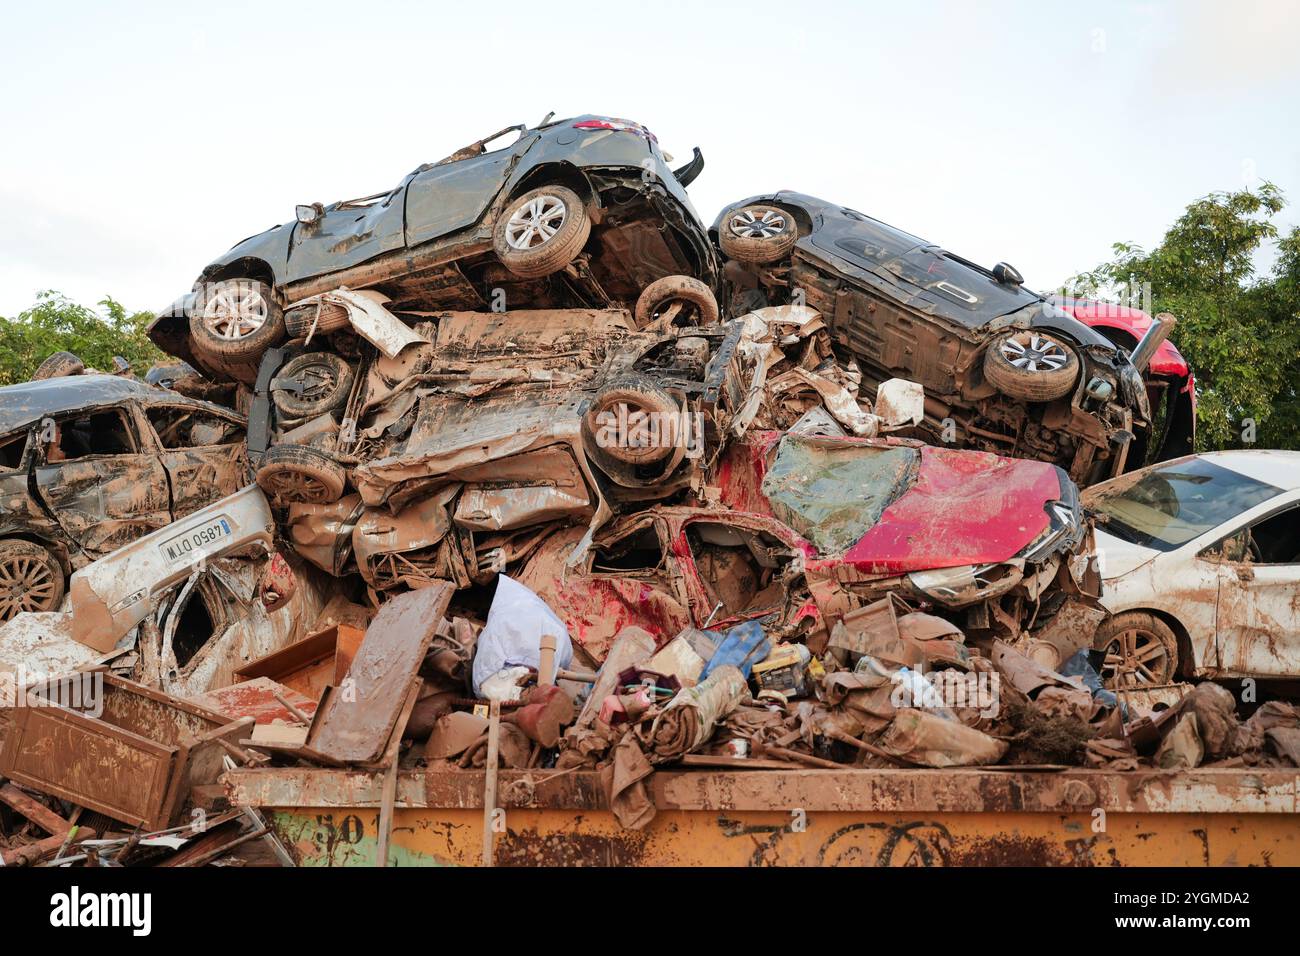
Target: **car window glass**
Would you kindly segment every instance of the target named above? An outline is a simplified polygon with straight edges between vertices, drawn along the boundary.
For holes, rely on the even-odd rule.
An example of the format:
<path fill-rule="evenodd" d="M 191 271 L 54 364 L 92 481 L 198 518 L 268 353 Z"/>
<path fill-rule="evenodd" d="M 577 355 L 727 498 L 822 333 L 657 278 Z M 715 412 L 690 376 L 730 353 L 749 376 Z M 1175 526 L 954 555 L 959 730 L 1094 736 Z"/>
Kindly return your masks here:
<path fill-rule="evenodd" d="M 1300 563 L 1300 505 L 1265 518 L 1251 527 L 1250 532 L 1253 543 L 1251 558 L 1255 563 L 1270 564 L 1287 564 Z"/>
<path fill-rule="evenodd" d="M 1084 503 L 1104 516 L 1100 526 L 1104 531 L 1122 540 L 1163 551 L 1170 551 L 1218 527 L 1279 494 L 1280 489 L 1222 467 L 1205 458 L 1188 458 L 1168 462 L 1103 483 L 1085 492 Z"/>
<path fill-rule="evenodd" d="M 22 432 L 12 435 L 0 441 L 0 469 L 7 470 L 17 469 L 22 464 L 26 443 L 27 436 L 26 432 Z"/>
<path fill-rule="evenodd" d="M 706 593 L 710 613 L 716 607 L 721 607 L 713 619 L 724 620 L 739 614 L 752 613 L 777 607 L 784 593 L 778 571 L 790 551 L 777 538 L 767 534 L 712 522 L 694 522 L 685 531 L 698 575 Z"/>
<path fill-rule="evenodd" d="M 114 409 L 90 414 L 57 420 L 46 450 L 46 461 L 50 463 L 73 460 L 90 456 L 132 454 L 136 451 L 135 442 L 125 416 L 121 410 Z"/>
<path fill-rule="evenodd" d="M 649 573 L 661 570 L 665 567 L 665 555 L 655 527 L 652 523 L 607 544 L 594 546 L 591 573 L 623 574 L 640 572 Z"/>
<path fill-rule="evenodd" d="M 148 417 L 164 448 L 174 449 L 226 444 L 239 440 L 242 435 L 242 428 L 209 413 L 186 407 L 156 406 L 148 409 Z"/>

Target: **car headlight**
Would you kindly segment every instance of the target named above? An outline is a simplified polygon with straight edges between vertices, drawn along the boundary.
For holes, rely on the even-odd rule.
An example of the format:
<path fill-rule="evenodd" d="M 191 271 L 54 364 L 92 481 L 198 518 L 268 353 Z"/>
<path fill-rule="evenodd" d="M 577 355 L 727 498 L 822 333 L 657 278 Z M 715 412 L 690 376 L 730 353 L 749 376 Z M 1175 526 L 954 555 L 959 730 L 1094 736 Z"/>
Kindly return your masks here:
<path fill-rule="evenodd" d="M 1022 576 L 1021 570 L 1014 564 L 1001 563 L 976 566 L 972 565 L 925 571 L 913 572 L 907 576 L 911 586 L 926 597 L 950 607 L 960 607 L 1003 594 L 1017 584 Z"/>

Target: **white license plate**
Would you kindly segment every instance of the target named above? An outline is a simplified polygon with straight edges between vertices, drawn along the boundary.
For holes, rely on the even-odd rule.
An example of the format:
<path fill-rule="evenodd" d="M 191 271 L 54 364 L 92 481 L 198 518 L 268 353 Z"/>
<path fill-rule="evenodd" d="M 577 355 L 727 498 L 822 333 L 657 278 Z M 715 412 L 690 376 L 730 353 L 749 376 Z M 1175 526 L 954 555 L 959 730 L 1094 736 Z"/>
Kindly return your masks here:
<path fill-rule="evenodd" d="M 158 547 L 163 559 L 172 564 L 192 561 L 214 552 L 218 549 L 220 541 L 233 535 L 234 527 L 230 519 L 223 515 L 200 527 L 175 536 L 159 544 Z"/>

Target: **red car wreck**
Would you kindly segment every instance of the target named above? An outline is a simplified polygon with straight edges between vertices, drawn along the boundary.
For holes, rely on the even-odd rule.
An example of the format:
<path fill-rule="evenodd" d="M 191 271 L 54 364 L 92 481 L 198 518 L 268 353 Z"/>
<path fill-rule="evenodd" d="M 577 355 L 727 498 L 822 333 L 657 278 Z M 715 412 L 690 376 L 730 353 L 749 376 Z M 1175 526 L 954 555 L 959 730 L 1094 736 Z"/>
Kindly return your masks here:
<path fill-rule="evenodd" d="M 724 629 L 745 620 L 777 615 L 767 631 L 805 639 L 815 651 L 825 644 L 828 621 L 891 594 L 910 605 L 953 619 L 974 640 L 996 637 L 1015 638 L 1050 619 L 1055 608 L 1040 607 L 1039 598 L 1054 581 L 1065 585 L 1050 591 L 1056 601 L 1097 593 L 1085 580 L 1092 535 L 1083 519 L 1076 487 L 1061 468 L 1048 463 L 1004 458 L 987 453 L 937 448 L 906 439 L 833 438 L 762 432 L 732 445 L 718 465 L 719 505 L 657 507 L 614 523 L 596 538 L 586 560 L 563 575 L 559 571 L 582 530 L 575 528 L 550 536 L 518 575 L 564 619 L 577 645 L 593 665 L 602 661 L 614 636 L 627 624 L 642 627 L 663 643 L 688 626 Z"/>

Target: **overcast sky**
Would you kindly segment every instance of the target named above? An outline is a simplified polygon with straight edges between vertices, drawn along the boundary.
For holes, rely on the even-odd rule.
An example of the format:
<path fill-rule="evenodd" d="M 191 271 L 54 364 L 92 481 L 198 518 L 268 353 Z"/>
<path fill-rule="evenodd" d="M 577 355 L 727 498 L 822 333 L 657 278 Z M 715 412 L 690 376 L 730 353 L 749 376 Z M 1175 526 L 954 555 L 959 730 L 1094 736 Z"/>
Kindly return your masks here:
<path fill-rule="evenodd" d="M 49 287 L 89 304 L 109 294 L 132 308 L 157 309 L 188 289 L 201 267 L 238 240 L 292 217 L 294 203 L 349 198 L 388 189 L 410 170 L 508 124 L 590 112 L 633 118 L 649 126 L 680 161 L 701 145 L 708 165 L 690 192 L 707 221 L 729 200 L 789 187 L 859 209 L 982 263 L 1011 261 L 1033 287 L 1048 288 L 1104 259 L 1116 239 L 1152 245 L 1191 199 L 1272 180 L 1300 205 L 1300 4 L 1277 2 L 781 2 L 442 2 L 70 3 L 48 1 L 5 6 L 0 79 L 0 314 L 14 315 Z M 1300 222 L 1295 206 L 1284 212 L 1285 224 Z"/>

